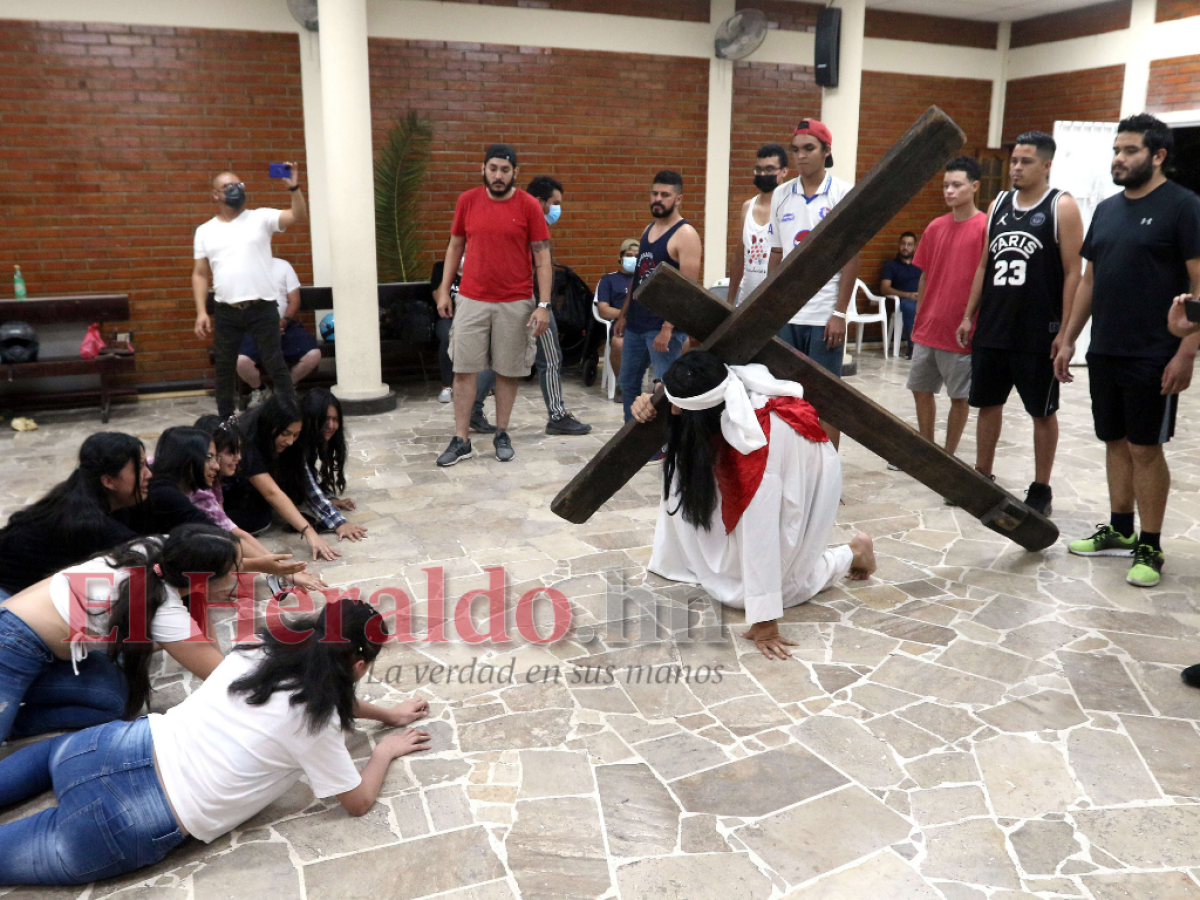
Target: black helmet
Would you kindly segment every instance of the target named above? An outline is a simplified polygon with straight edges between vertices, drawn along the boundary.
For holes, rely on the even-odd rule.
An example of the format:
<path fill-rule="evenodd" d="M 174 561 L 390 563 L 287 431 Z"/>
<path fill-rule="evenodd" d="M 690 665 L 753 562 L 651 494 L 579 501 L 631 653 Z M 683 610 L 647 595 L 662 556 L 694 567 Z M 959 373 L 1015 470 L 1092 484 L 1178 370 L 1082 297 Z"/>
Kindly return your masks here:
<path fill-rule="evenodd" d="M 38 361 L 39 343 L 36 332 L 32 326 L 25 322 L 11 321 L 0 325 L 0 362 L 7 364 L 18 364 Z"/>

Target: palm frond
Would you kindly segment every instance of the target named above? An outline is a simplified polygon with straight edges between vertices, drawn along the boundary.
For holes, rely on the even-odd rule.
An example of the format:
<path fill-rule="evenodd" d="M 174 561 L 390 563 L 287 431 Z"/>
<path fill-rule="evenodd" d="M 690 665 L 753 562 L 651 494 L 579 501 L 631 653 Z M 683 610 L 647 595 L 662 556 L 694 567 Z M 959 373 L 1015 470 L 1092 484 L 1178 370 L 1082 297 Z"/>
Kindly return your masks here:
<path fill-rule="evenodd" d="M 376 242 L 378 274 L 381 282 L 421 280 L 416 266 L 421 247 L 418 232 L 418 194 L 425 179 L 433 130 L 431 123 L 410 110 L 405 117 L 396 122 L 379 152 L 375 165 Z"/>

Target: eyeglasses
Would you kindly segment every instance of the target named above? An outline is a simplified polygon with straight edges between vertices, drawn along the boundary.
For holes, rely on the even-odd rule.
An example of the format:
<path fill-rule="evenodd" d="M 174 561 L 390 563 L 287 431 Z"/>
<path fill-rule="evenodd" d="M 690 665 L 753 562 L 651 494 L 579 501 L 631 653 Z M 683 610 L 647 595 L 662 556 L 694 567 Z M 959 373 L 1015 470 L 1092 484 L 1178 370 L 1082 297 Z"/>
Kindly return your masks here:
<path fill-rule="evenodd" d="M 760 167 L 756 166 L 753 171 L 754 175 L 772 175 L 777 174 L 782 170 L 778 167 Z"/>
<path fill-rule="evenodd" d="M 217 455 L 213 453 L 209 453 L 205 455 L 205 462 L 211 462 L 217 460 Z"/>

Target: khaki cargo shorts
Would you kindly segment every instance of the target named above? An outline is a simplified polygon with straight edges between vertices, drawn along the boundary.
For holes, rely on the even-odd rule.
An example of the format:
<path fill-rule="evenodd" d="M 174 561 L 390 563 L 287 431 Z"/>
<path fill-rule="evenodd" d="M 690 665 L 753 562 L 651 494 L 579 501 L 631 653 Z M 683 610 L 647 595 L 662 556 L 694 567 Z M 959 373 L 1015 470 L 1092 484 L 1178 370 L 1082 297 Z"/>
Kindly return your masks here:
<path fill-rule="evenodd" d="M 527 324 L 536 306 L 534 299 L 500 303 L 476 301 L 459 293 L 449 340 L 448 351 L 455 373 L 477 373 L 490 367 L 499 376 L 519 378 L 529 375 L 535 362 L 537 346 L 533 331 Z"/>

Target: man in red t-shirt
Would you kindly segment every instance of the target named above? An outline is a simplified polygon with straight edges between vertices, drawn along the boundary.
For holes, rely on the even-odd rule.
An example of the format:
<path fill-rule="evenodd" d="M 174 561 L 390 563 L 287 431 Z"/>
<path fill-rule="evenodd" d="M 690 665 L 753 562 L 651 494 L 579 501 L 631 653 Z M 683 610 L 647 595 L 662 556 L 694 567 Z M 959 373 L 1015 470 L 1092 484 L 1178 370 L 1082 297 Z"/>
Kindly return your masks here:
<path fill-rule="evenodd" d="M 497 460 L 508 461 L 515 456 L 507 430 L 519 378 L 529 375 L 535 360 L 537 338 L 549 328 L 552 269 L 548 228 L 540 203 L 525 191 L 514 188 L 518 171 L 516 151 L 506 144 L 492 144 L 486 151 L 483 167 L 483 186 L 467 191 L 458 197 L 441 283 L 434 294 L 440 316 L 453 319 L 448 351 L 454 368 L 453 394 L 456 432 L 447 449 L 437 458 L 437 466 L 450 466 L 473 455 L 468 432 L 478 372 L 490 368 L 495 372 L 496 432 L 493 441 Z M 450 288 L 461 261 L 463 266 L 456 306 L 450 295 Z M 533 277 L 529 263 L 531 252 L 536 270 L 539 301 L 535 303 Z"/>
<path fill-rule="evenodd" d="M 973 157 L 959 156 L 947 165 L 943 181 L 943 195 L 950 212 L 931 222 L 924 233 L 912 263 L 921 269 L 916 317 L 912 334 L 913 354 L 907 386 L 914 394 L 920 434 L 932 442 L 935 436 L 936 396 L 944 383 L 951 405 L 947 423 L 945 450 L 954 454 L 969 416 L 968 398 L 971 380 L 970 350 L 958 344 L 955 333 L 968 301 L 976 269 L 983 252 L 987 218 L 974 206 L 981 175 L 979 163 Z"/>

